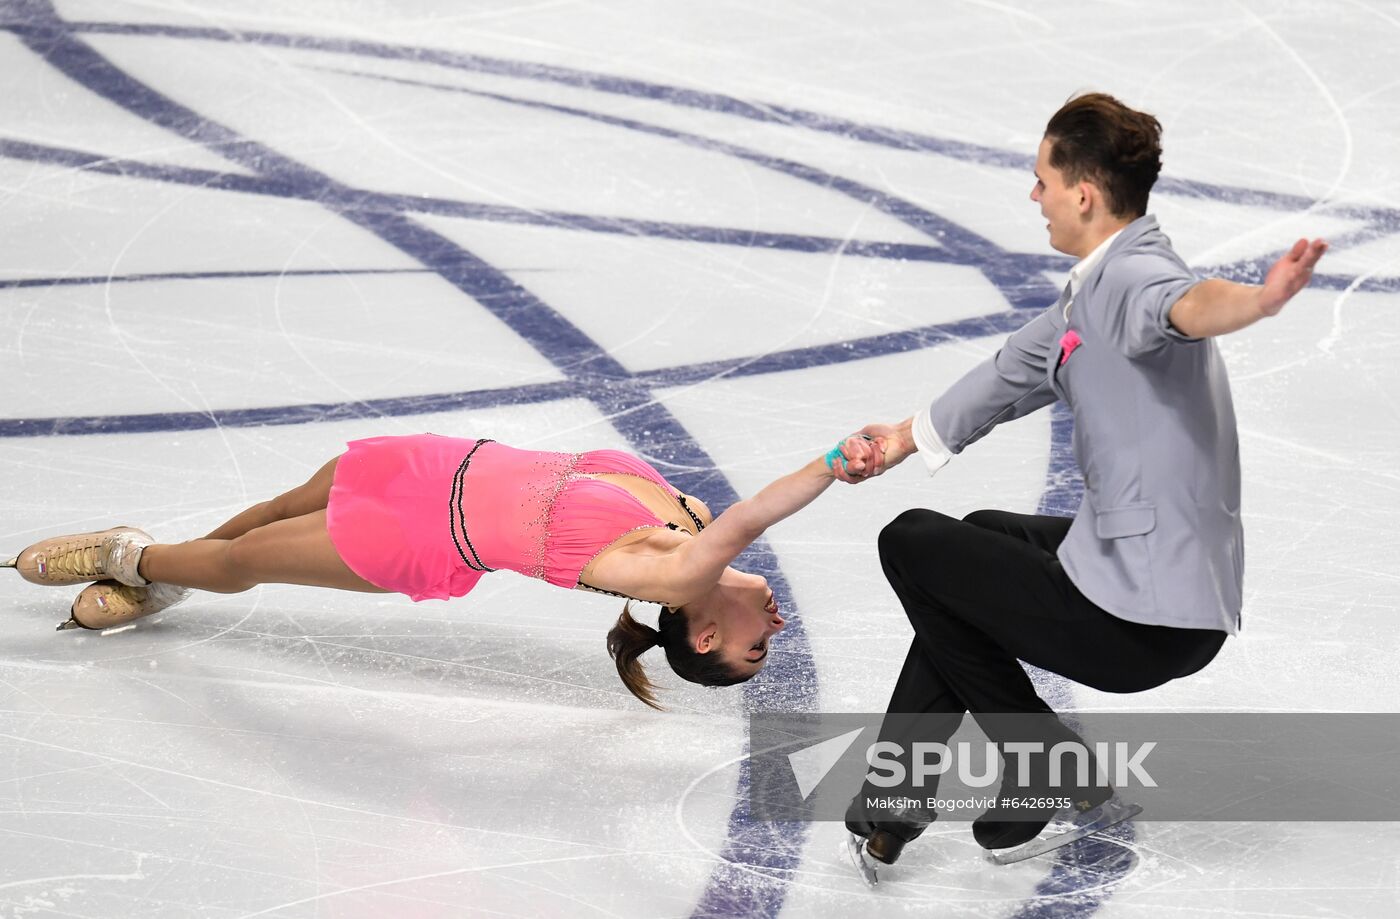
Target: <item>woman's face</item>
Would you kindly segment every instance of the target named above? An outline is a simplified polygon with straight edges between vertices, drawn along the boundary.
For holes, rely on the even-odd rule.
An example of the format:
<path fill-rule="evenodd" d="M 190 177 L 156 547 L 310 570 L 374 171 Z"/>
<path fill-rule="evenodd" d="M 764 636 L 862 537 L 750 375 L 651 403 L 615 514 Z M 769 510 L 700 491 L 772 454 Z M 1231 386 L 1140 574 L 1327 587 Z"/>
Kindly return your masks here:
<path fill-rule="evenodd" d="M 726 569 L 715 589 L 700 604 L 691 604 L 691 610 L 699 627 L 692 633 L 699 653 L 717 653 L 739 673 L 751 677 L 760 671 L 767 661 L 772 637 L 782 630 L 785 624 L 772 591 L 763 577 Z"/>

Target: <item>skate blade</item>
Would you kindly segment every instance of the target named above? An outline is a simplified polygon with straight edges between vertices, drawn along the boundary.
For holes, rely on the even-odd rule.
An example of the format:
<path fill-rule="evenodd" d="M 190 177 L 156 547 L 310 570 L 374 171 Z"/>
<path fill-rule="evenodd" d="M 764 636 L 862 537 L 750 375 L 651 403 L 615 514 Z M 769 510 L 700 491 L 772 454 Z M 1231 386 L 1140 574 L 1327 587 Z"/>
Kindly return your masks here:
<path fill-rule="evenodd" d="M 69 630 L 83 628 L 83 626 L 75 619 L 71 617 L 57 626 L 56 630 L 59 631 Z"/>
<path fill-rule="evenodd" d="M 18 556 L 16 556 L 4 561 L 0 561 L 0 568 L 17 568 L 18 564 Z"/>
<path fill-rule="evenodd" d="M 877 863 L 865 853 L 865 840 L 853 833 L 846 831 L 840 845 L 841 854 L 852 864 L 866 886 L 873 889 L 878 885 Z"/>
<path fill-rule="evenodd" d="M 1115 798 L 1080 816 L 1074 821 L 1073 828 L 1051 836 L 1034 840 L 1014 849 L 989 852 L 988 859 L 997 865 L 1008 865 L 1042 855 L 1083 838 L 1103 831 L 1132 818 L 1143 811 L 1140 805 L 1123 802 Z"/>

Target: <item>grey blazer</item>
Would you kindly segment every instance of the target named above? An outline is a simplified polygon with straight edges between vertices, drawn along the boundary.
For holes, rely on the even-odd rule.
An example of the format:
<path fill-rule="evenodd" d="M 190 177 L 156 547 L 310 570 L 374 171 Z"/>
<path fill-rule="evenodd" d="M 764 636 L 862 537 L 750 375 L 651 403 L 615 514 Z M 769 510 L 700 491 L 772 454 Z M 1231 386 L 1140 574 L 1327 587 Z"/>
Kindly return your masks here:
<path fill-rule="evenodd" d="M 1240 623 L 1243 565 L 1238 437 L 1226 369 L 1212 340 L 1186 338 L 1168 324 L 1168 310 L 1197 280 L 1149 214 L 1128 224 L 1085 278 L 1065 320 L 1065 297 L 1014 333 L 996 355 L 964 376 L 930 406 L 930 421 L 949 451 L 956 454 L 999 424 L 1063 399 L 1074 413 L 1073 452 L 1085 480 L 1084 500 L 1057 555 L 1070 579 L 1090 601 L 1120 618 L 1147 624 L 1237 632 Z"/>

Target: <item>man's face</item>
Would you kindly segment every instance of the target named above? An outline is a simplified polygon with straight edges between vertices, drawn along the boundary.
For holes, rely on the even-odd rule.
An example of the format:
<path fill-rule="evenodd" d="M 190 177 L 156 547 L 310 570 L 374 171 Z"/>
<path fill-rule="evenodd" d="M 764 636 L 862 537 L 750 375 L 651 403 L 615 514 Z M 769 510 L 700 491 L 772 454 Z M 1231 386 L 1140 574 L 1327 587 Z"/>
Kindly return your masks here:
<path fill-rule="evenodd" d="M 1058 251 L 1078 257 L 1088 254 L 1079 251 L 1085 230 L 1085 215 L 1081 208 L 1083 197 L 1079 184 L 1068 185 L 1061 171 L 1050 164 L 1051 142 L 1047 137 L 1040 142 L 1035 169 L 1037 181 L 1030 195 L 1032 201 L 1040 205 L 1041 213 L 1047 220 L 1051 246 Z"/>

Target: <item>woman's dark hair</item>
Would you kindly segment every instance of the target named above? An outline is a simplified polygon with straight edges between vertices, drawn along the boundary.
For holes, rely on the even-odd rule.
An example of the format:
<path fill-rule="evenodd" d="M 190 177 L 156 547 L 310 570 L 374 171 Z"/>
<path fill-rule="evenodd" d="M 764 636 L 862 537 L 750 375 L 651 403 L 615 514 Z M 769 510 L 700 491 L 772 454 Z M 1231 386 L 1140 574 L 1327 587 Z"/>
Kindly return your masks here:
<path fill-rule="evenodd" d="M 662 607 L 656 630 L 631 617 L 629 602 L 608 634 L 607 645 L 623 683 L 632 694 L 650 707 L 661 710 L 655 695 L 656 686 L 647 676 L 639 658 L 646 650 L 658 645 L 664 648 L 668 662 L 677 675 L 690 682 L 710 686 L 726 686 L 745 681 L 750 675 L 735 671 L 714 652 L 702 654 L 696 651 L 690 641 L 687 618 L 680 608 Z"/>
<path fill-rule="evenodd" d="M 1146 214 L 1148 197 L 1161 169 L 1161 125 L 1155 117 L 1129 108 L 1112 96 L 1102 93 L 1090 93 L 1073 97 L 1049 120 L 1044 135 L 1051 143 L 1050 164 L 1062 172 L 1070 185 L 1088 179 L 1105 193 L 1111 213 L 1119 217 L 1138 217 Z"/>

